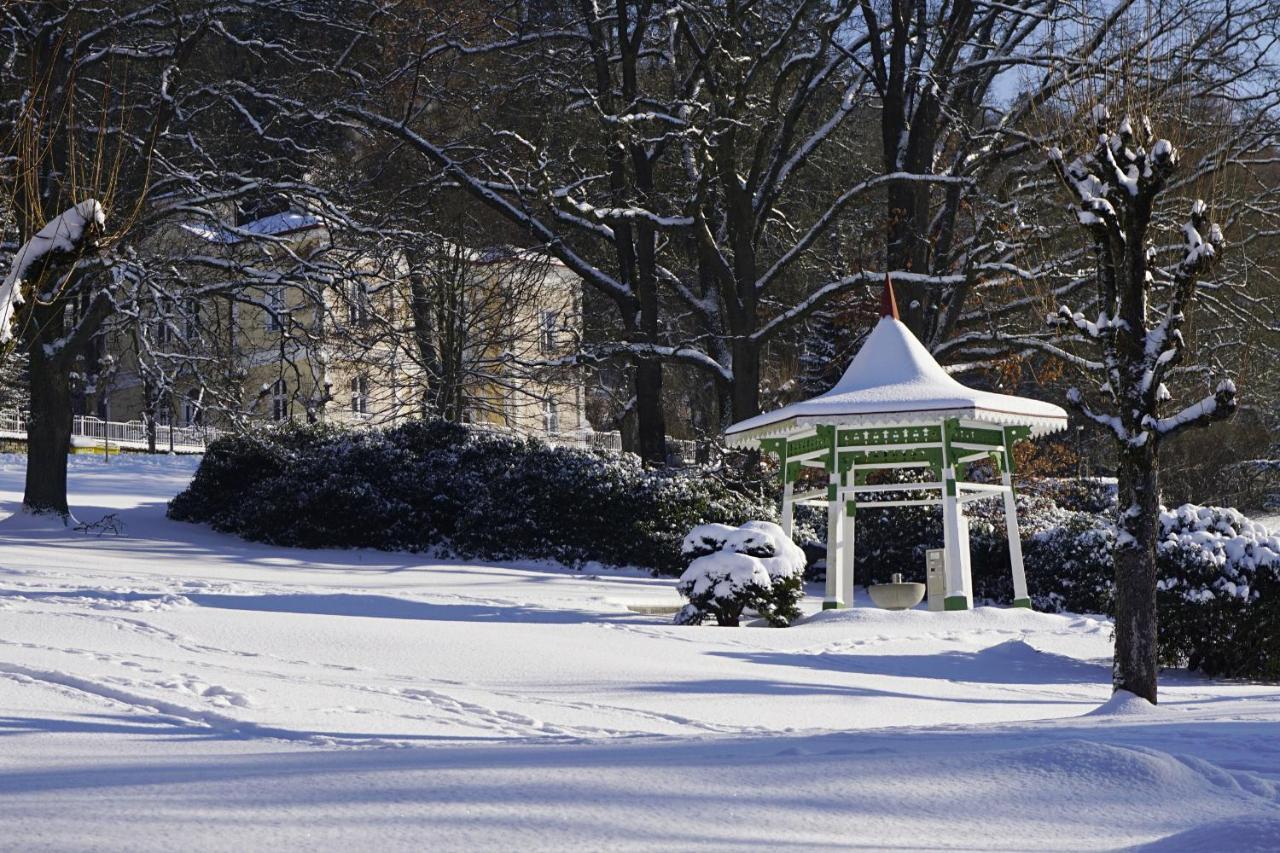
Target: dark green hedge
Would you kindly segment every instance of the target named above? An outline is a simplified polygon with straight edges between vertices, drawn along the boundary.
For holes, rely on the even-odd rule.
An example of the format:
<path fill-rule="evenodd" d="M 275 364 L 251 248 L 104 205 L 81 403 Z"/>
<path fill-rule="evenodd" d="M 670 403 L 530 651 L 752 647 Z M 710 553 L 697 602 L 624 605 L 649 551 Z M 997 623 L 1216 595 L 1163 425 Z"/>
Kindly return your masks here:
<path fill-rule="evenodd" d="M 270 544 L 306 547 L 354 547 L 437 552 L 467 559 L 549 559 L 572 565 L 593 561 L 608 565 L 635 565 L 677 575 L 682 568 L 680 540 L 693 526 L 710 521 L 737 524 L 753 518 L 776 519 L 776 491 L 765 487 L 749 459 L 711 469 L 647 470 L 631 455 L 552 447 L 540 441 L 481 432 L 437 421 L 411 423 L 388 430 L 347 430 L 329 426 L 292 426 L 214 441 L 188 489 L 171 501 L 168 516 Z"/>

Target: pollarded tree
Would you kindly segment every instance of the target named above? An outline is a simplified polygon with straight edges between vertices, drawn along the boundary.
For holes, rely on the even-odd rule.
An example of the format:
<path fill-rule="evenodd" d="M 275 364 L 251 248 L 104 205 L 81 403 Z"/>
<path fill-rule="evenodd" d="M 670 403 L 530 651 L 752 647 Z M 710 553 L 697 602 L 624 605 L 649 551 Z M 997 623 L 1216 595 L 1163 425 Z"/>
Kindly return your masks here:
<path fill-rule="evenodd" d="M 1217 261 L 1225 242 L 1203 201 L 1194 201 L 1172 264 L 1153 242 L 1153 221 L 1158 204 L 1178 163 L 1177 151 L 1168 140 L 1155 137 L 1145 117 L 1136 126 L 1126 117 L 1114 130 L 1105 107 L 1093 110 L 1099 140 L 1091 152 L 1067 163 L 1060 149 L 1051 149 L 1048 158 L 1071 195 L 1076 218 L 1090 238 L 1095 264 L 1097 318 L 1091 319 L 1065 306 L 1049 319 L 1089 341 L 1101 358 L 1089 365 L 1102 381 L 1089 399 L 1074 389 L 1067 398 L 1084 416 L 1107 429 L 1114 437 L 1118 462 L 1118 532 L 1114 560 L 1116 594 L 1113 686 L 1156 702 L 1157 687 L 1156 543 L 1160 525 L 1159 455 L 1162 442 L 1174 433 L 1229 416 L 1235 409 L 1235 385 L 1227 378 L 1218 383 L 1215 392 L 1169 416 L 1165 414 L 1172 396 L 1165 382 L 1187 349 L 1182 330 L 1191 311 L 1200 277 Z"/>

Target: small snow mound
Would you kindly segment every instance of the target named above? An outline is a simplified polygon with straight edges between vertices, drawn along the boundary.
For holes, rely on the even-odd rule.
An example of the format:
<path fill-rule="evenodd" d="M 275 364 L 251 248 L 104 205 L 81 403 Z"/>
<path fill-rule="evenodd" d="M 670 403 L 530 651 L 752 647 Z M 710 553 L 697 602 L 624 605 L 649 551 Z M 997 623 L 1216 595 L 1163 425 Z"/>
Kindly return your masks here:
<path fill-rule="evenodd" d="M 68 533 L 80 522 L 72 515 L 64 517 L 54 513 L 36 513 L 22 506 L 16 512 L 0 521 L 0 533 L 9 534 Z"/>
<path fill-rule="evenodd" d="M 1280 848 L 1280 818 L 1242 816 L 1237 818 L 1207 823 L 1130 849 L 1144 853 L 1197 853 L 1208 850 L 1230 850 L 1239 853 L 1272 853 Z"/>
<path fill-rule="evenodd" d="M 1118 690 L 1104 703 L 1084 716 L 1147 716 L 1160 713 L 1160 708 L 1145 699 L 1125 690 Z"/>

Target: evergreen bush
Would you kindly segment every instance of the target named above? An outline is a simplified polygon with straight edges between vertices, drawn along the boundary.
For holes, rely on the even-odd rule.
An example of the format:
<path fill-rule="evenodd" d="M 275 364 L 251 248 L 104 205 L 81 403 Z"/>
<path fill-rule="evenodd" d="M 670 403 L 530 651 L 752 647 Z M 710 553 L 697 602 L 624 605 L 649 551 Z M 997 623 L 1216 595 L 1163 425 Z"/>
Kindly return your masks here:
<path fill-rule="evenodd" d="M 677 591 L 690 601 L 676 616 L 676 624 L 699 624 L 710 616 L 723 626 L 738 626 L 744 610 L 753 610 L 773 627 L 785 627 L 801 615 L 798 604 L 803 592 L 804 552 L 772 522 L 749 521 L 739 527 L 716 523 L 696 526 L 684 539 L 681 552 L 689 562 L 677 585 Z"/>
<path fill-rule="evenodd" d="M 223 436 L 211 444 L 190 486 L 170 503 L 169 514 L 173 519 L 210 524 L 214 529 L 273 544 L 306 547 L 359 547 L 415 551 L 428 550 L 465 559 L 550 559 L 572 566 L 592 562 L 643 567 L 673 575 L 686 567 L 680 549 L 685 531 L 708 520 L 736 524 L 751 518 L 776 518 L 777 492 L 761 488 L 758 459 L 738 455 L 713 468 L 647 469 L 632 455 L 550 446 L 538 440 L 486 433 L 439 421 L 426 421 L 385 430 L 349 430 L 327 425 L 284 426 L 246 435 Z"/>

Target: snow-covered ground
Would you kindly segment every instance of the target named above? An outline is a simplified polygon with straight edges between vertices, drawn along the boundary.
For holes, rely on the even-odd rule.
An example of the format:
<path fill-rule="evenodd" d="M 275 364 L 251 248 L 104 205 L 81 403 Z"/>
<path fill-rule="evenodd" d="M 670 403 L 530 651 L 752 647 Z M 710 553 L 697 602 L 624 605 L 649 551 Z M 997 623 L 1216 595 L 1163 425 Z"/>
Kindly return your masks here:
<path fill-rule="evenodd" d="M 81 522 L 116 512 L 123 535 L 79 533 L 15 514 L 0 524 L 0 845 L 25 849 L 568 849 L 764 848 L 1083 850 L 1151 844 L 1158 850 L 1280 850 L 1280 687 L 1212 682 L 1182 673 L 1166 675 L 1160 708 L 1108 699 L 1109 625 L 1099 619 L 986 608 L 964 613 L 852 611 L 818 614 L 789 629 L 677 627 L 627 606 L 675 604 L 674 583 L 634 573 L 581 574 L 546 566 L 462 565 L 405 554 L 273 549 L 164 519 L 164 503 L 191 477 L 194 459 L 134 457 L 72 460 L 73 504 Z M 0 457 L 0 515 L 13 512 L 21 495 L 22 457 Z"/>

